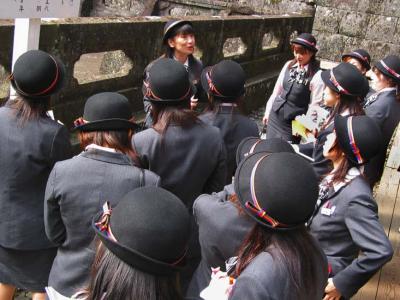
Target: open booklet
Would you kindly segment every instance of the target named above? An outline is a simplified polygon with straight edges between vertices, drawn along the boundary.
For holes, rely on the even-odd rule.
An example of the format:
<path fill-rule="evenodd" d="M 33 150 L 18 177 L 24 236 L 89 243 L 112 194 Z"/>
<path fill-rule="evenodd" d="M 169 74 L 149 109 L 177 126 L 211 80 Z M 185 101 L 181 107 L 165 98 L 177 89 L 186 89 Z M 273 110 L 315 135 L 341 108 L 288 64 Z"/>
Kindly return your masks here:
<path fill-rule="evenodd" d="M 301 143 L 305 143 L 314 142 L 315 138 L 313 133 L 315 130 L 319 130 L 322 125 L 328 116 L 330 112 L 321 107 L 314 107 L 308 111 L 307 114 L 300 115 L 295 118 L 292 122 L 292 131 L 293 135 L 297 135 L 302 138 Z"/>

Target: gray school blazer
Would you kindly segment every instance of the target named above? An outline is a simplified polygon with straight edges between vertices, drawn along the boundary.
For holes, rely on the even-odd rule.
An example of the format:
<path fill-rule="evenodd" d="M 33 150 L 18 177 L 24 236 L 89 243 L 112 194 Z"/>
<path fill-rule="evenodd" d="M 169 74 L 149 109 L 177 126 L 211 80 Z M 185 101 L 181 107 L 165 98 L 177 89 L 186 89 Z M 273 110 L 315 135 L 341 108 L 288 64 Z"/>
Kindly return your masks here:
<path fill-rule="evenodd" d="M 0 108 L 0 168 L 1 172 L 0 181 L 0 245 L 7 248 L 26 250 L 34 250 L 56 247 L 46 238 L 43 219 L 43 200 L 47 181 L 54 164 L 58 161 L 70 158 L 72 154 L 69 134 L 66 128 L 48 117 L 42 117 L 35 120 L 29 120 L 22 126 L 16 115 L 16 110 L 6 106 Z"/>
<path fill-rule="evenodd" d="M 141 186 L 153 185 L 157 186 L 160 182 L 160 178 L 152 172 L 135 167 L 129 157 L 121 153 L 113 153 L 97 149 L 89 149 L 70 159 L 56 164 L 51 173 L 47 184 L 45 198 L 45 223 L 46 233 L 49 239 L 59 246 L 49 277 L 49 285 L 65 296 L 69 297 L 86 285 L 95 252 L 95 247 L 93 241 L 95 234 L 91 227 L 92 218 L 101 210 L 104 203 L 108 200 L 113 208 L 125 194 L 134 189 Z"/>

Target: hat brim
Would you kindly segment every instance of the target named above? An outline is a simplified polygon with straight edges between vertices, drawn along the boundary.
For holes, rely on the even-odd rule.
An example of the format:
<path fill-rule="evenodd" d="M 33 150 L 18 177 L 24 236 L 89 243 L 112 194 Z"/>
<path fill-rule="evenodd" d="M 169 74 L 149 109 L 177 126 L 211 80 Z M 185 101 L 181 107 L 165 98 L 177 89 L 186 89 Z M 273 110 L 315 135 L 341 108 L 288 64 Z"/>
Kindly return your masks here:
<path fill-rule="evenodd" d="M 271 155 L 271 153 L 265 152 L 257 152 L 245 158 L 239 165 L 235 173 L 234 182 L 234 189 L 239 201 L 239 202 L 246 214 L 259 224 L 270 229 L 280 231 L 285 231 L 294 230 L 305 225 L 303 224 L 297 224 L 292 226 L 286 227 L 274 227 L 270 224 L 257 216 L 246 207 L 245 203 L 252 199 L 250 187 L 250 180 L 252 171 L 254 166 L 259 159 L 266 155 Z"/>
<path fill-rule="evenodd" d="M 86 123 L 75 127 L 73 130 L 86 131 L 84 132 L 95 131 L 109 131 L 132 130 L 136 130 L 140 128 L 140 126 L 133 122 L 123 119 L 109 119 L 105 120 L 101 120 L 89 122 Z"/>
<path fill-rule="evenodd" d="M 27 98 L 34 99 L 47 98 L 56 93 L 64 86 L 65 80 L 66 68 L 64 64 L 63 64 L 61 60 L 54 56 L 50 56 L 56 61 L 57 66 L 59 70 L 59 78 L 54 87 L 48 92 L 42 95 L 33 95 L 25 92 L 21 90 L 20 89 L 16 84 L 14 79 L 11 79 L 10 82 L 15 91 L 20 95 Z"/>
<path fill-rule="evenodd" d="M 257 137 L 246 137 L 248 138 L 244 138 L 239 144 L 237 148 L 236 155 L 236 164 L 239 165 L 241 161 L 245 158 L 246 153 L 248 153 L 250 149 L 254 144 L 257 141 L 261 139 Z"/>
<path fill-rule="evenodd" d="M 371 67 L 369 63 L 361 59 L 357 55 L 350 53 L 342 55 L 342 60 L 343 62 L 345 58 L 350 57 L 356 59 L 361 63 L 361 64 L 367 71 L 371 69 Z"/>
<path fill-rule="evenodd" d="M 150 97 L 144 96 L 143 99 L 152 103 L 157 104 L 164 105 L 168 105 L 172 106 L 179 105 L 186 101 L 189 101 L 190 99 L 194 94 L 195 86 L 194 88 L 193 84 L 190 84 L 190 90 L 187 97 L 180 99 L 155 99 Z"/>
<path fill-rule="evenodd" d="M 326 70 L 321 72 L 321 76 L 322 80 L 326 86 L 327 86 L 334 91 L 338 93 L 340 93 L 339 89 L 331 82 L 330 78 L 330 74 L 331 70 Z"/>
<path fill-rule="evenodd" d="M 319 51 L 318 50 L 317 48 L 310 45 L 304 42 L 302 42 L 297 40 L 293 40 L 289 43 L 294 44 L 296 44 L 302 46 L 307 49 L 310 50 L 315 53 Z"/>
<path fill-rule="evenodd" d="M 129 265 L 142 271 L 148 273 L 161 276 L 165 276 L 173 274 L 181 270 L 181 266 L 183 266 L 185 259 L 182 260 L 179 265 L 173 265 L 162 262 L 151 258 L 133 249 L 127 247 L 117 242 L 110 240 L 105 233 L 100 230 L 96 225 L 97 220 L 100 220 L 102 214 L 100 211 L 92 220 L 92 227 L 95 232 L 106 248 L 114 254 L 120 259 Z"/>
<path fill-rule="evenodd" d="M 387 71 L 381 63 L 379 60 L 375 65 L 375 66 L 380 72 L 394 80 L 396 80 L 394 81 L 400 84 L 400 79 L 393 75 L 388 71 Z"/>
<path fill-rule="evenodd" d="M 192 22 L 185 20 L 177 20 L 177 21 L 173 23 L 166 29 L 165 29 L 163 37 L 163 43 L 165 44 L 169 37 L 171 36 L 169 36 L 173 28 L 177 27 L 178 25 L 182 26 L 186 24 L 188 24 L 192 26 L 193 28 L 193 26 Z"/>
<path fill-rule="evenodd" d="M 206 93 L 211 95 L 218 99 L 220 99 L 223 101 L 230 102 L 234 102 L 236 99 L 245 94 L 245 89 L 241 90 L 237 95 L 229 96 L 219 95 L 210 90 L 210 87 L 207 78 L 206 74 L 211 70 L 213 66 L 207 66 L 209 67 L 205 67 L 202 72 L 200 78 L 201 85 L 203 89 Z"/>

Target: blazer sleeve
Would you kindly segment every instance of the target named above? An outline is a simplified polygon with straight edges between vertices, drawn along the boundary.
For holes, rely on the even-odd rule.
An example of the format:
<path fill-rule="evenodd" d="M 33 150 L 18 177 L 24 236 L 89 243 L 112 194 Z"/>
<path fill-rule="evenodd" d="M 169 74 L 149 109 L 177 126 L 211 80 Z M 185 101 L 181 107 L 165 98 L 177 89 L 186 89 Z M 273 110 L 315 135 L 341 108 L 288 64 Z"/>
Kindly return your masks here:
<path fill-rule="evenodd" d="M 51 172 L 48 180 L 45 192 L 44 209 L 44 220 L 45 230 L 46 234 L 50 241 L 57 245 L 61 244 L 65 241 L 66 237 L 66 229 L 64 224 L 62 220 L 60 208 L 59 200 L 55 192 L 55 187 L 57 164 Z"/>
<path fill-rule="evenodd" d="M 50 158 L 53 165 L 58 161 L 64 160 L 68 159 L 72 157 L 72 147 L 70 141 L 70 136 L 68 131 L 65 126 L 61 126 L 56 133 L 53 139 L 51 149 Z"/>
<path fill-rule="evenodd" d="M 221 137 L 219 136 L 220 140 L 219 147 L 220 149 L 219 154 L 217 159 L 217 163 L 211 175 L 207 181 L 203 192 L 207 194 L 210 194 L 214 192 L 218 192 L 222 190 L 225 185 L 227 169 L 227 164 L 226 162 L 227 158 L 226 149 Z"/>
<path fill-rule="evenodd" d="M 365 107 L 365 111 L 366 115 L 373 119 L 378 125 L 381 129 L 383 126 L 383 124 L 387 118 L 389 114 L 389 113 L 388 109 L 384 106 L 378 105 L 371 105 L 366 108 Z"/>
<path fill-rule="evenodd" d="M 271 292 L 270 293 L 269 288 L 270 282 L 261 282 L 253 277 L 246 274 L 244 274 L 239 276 L 232 290 L 229 300 L 244 300 L 242 299 L 251 300 L 270 300 L 274 299 Z"/>
<path fill-rule="evenodd" d="M 362 253 L 358 257 L 354 259 L 352 263 L 333 277 L 333 283 L 345 298 L 349 298 L 355 294 L 382 266 L 392 258 L 393 250 L 391 245 L 378 218 L 377 210 L 377 206 L 374 200 L 366 194 L 356 196 L 351 200 L 346 211 L 345 219 L 345 223 L 355 244 L 359 247 Z"/>

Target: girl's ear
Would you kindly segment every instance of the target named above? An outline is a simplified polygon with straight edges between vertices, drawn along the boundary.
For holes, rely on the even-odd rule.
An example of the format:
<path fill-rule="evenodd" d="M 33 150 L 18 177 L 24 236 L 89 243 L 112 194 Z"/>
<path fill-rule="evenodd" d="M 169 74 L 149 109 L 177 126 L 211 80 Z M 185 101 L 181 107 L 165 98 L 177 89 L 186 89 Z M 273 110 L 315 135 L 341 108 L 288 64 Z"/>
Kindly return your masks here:
<path fill-rule="evenodd" d="M 169 47 L 174 48 L 175 48 L 175 42 L 174 38 L 170 38 L 167 40 Z"/>

